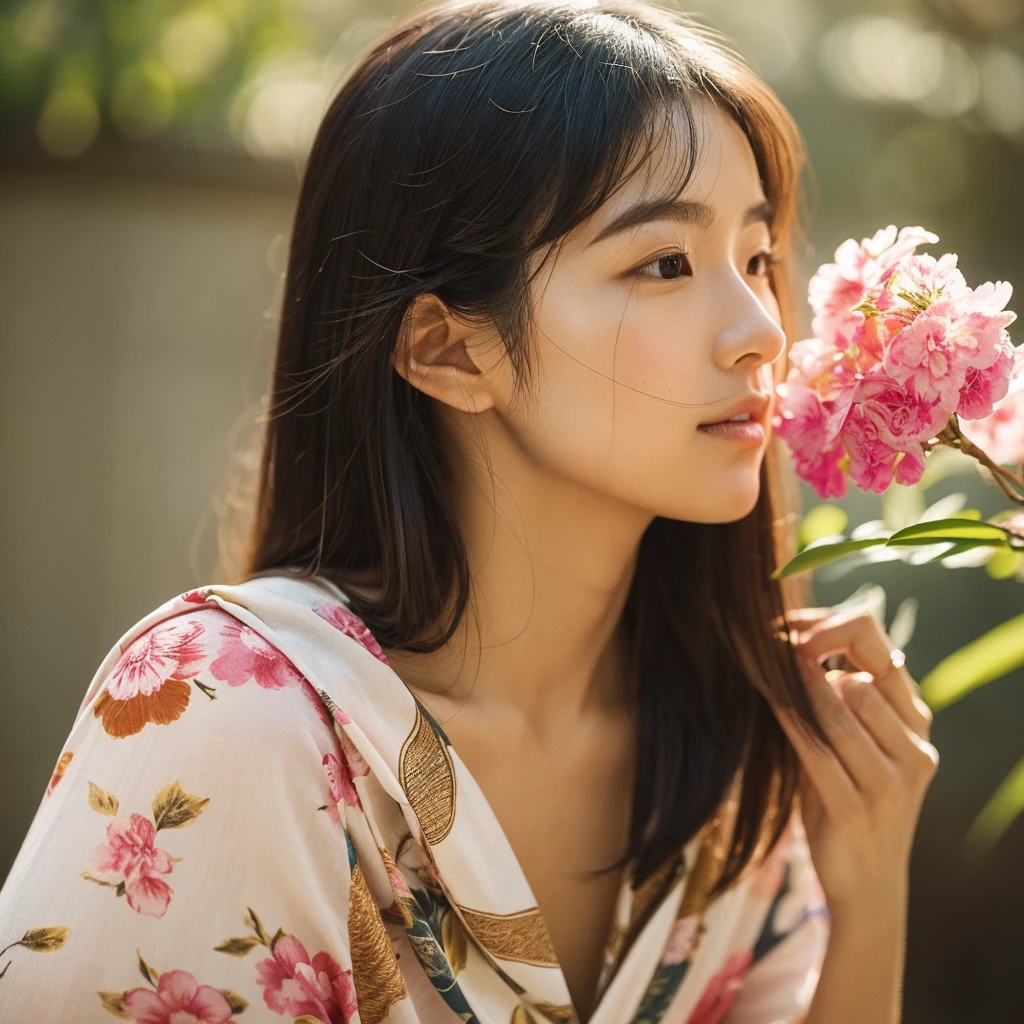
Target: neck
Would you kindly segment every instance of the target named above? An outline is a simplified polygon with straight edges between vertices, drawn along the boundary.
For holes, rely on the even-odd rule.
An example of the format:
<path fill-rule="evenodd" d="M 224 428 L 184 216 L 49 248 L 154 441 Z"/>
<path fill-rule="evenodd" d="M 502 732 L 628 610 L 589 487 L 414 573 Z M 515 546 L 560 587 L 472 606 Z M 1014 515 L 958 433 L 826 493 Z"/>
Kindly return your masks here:
<path fill-rule="evenodd" d="M 459 453 L 454 494 L 458 519 L 467 548 L 472 583 L 469 606 L 448 646 L 429 655 L 387 651 L 392 666 L 414 693 L 439 696 L 460 706 L 507 705 L 536 723 L 573 716 L 614 714 L 632 705 L 627 668 L 628 645 L 620 620 L 635 570 L 638 545 L 652 515 L 538 468 L 501 430 L 492 430 L 487 440 L 488 462 L 482 465 L 476 447 Z"/>

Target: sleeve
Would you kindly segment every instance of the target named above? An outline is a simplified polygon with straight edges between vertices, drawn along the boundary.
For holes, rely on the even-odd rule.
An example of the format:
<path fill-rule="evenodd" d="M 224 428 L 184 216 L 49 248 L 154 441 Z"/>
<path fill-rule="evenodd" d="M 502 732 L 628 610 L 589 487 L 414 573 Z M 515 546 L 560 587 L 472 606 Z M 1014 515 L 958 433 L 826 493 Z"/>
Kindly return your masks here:
<path fill-rule="evenodd" d="M 826 951 L 830 928 L 827 906 L 811 858 L 805 834 L 798 813 L 794 812 L 790 828 L 756 875 L 751 889 L 753 899 L 770 896 L 770 902 L 735 999 L 723 1019 L 723 1024 L 798 1024 L 803 1020 L 814 994 Z"/>
<path fill-rule="evenodd" d="M 226 611 L 208 606 L 159 620 L 110 652 L 91 685 L 0 897 L 0 1022 L 106 1022 L 117 1018 L 160 1024 L 182 1021 L 228 1024 L 244 1009 L 246 1022 L 294 1020 L 345 1022 L 356 1013 L 348 930 L 350 849 L 331 780 L 343 755 L 328 713 L 313 687 L 277 649 Z"/>

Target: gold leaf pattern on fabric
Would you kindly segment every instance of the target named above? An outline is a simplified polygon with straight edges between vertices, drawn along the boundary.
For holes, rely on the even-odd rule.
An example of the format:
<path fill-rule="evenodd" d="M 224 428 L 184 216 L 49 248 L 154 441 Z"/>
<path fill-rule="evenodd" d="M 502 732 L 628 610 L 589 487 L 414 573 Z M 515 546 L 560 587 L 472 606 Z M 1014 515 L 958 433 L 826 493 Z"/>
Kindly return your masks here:
<path fill-rule="evenodd" d="M 406 997 L 406 988 L 395 953 L 378 908 L 363 876 L 361 866 L 357 863 L 352 870 L 349 905 L 349 932 L 352 966 L 352 977 L 362 1024 L 378 1024 L 386 1019 L 390 1006 Z"/>
<path fill-rule="evenodd" d="M 88 801 L 91 808 L 101 814 L 112 816 L 116 815 L 119 808 L 119 801 L 116 795 L 104 790 L 89 779 Z"/>
<path fill-rule="evenodd" d="M 500 959 L 540 966 L 557 966 L 557 959 L 548 933 L 540 912 L 536 907 L 510 914 L 504 915 L 475 910 L 459 906 L 474 937 L 489 953 Z"/>
<path fill-rule="evenodd" d="M 378 844 L 378 849 L 390 880 L 394 901 L 390 906 L 383 908 L 381 912 L 384 919 L 399 923 L 406 929 L 412 926 L 417 906 L 416 900 L 411 894 L 398 865 L 385 847 Z"/>
<path fill-rule="evenodd" d="M 96 992 L 101 1001 L 102 1006 L 108 1013 L 118 1018 L 132 1020 L 137 1019 L 130 1014 L 124 1009 L 123 1002 L 126 992 L 103 992 Z"/>
<path fill-rule="evenodd" d="M 196 796 L 183 791 L 178 779 L 163 788 L 153 799 L 152 808 L 156 830 L 184 827 L 196 819 L 209 803 L 209 799 Z"/>
<path fill-rule="evenodd" d="M 709 906 L 708 894 L 721 873 L 728 850 L 727 837 L 730 842 L 736 821 L 738 806 L 735 799 L 727 799 L 720 807 L 719 811 L 708 823 L 693 864 L 688 875 L 676 919 L 681 919 L 695 913 L 701 913 Z"/>
<path fill-rule="evenodd" d="M 70 933 L 70 928 L 66 926 L 52 926 L 27 929 L 17 944 L 27 949 L 37 952 L 51 952 L 60 949 L 65 943 Z"/>
<path fill-rule="evenodd" d="M 556 1024 L 578 1024 L 578 1019 L 575 1010 L 571 1004 L 536 1003 L 533 1008 Z"/>
<path fill-rule="evenodd" d="M 417 701 L 415 722 L 401 749 L 399 760 L 399 781 L 408 798 L 428 844 L 437 845 L 447 837 L 454 823 L 456 799 L 456 783 L 453 761 L 445 743 L 426 720 Z"/>
<path fill-rule="evenodd" d="M 512 1013 L 509 1024 L 535 1024 L 534 1019 L 523 1004 L 517 1004 Z"/>
<path fill-rule="evenodd" d="M 453 975 L 457 975 L 465 968 L 467 960 L 467 939 L 464 927 L 457 914 L 450 910 L 443 914 L 441 921 L 442 943 L 445 955 L 450 964 Z"/>

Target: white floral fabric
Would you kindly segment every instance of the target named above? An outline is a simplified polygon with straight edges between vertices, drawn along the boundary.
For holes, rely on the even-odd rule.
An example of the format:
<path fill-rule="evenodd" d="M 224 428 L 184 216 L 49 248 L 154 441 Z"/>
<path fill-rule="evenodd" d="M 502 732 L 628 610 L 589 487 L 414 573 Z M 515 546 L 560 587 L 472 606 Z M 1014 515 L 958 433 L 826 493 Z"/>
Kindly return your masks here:
<path fill-rule="evenodd" d="M 570 1024 L 578 1019 L 533 892 L 493 811 L 443 730 L 401 680 L 342 592 L 325 579 L 275 571 L 236 585 L 210 585 L 173 597 L 138 621 L 107 654 L 92 680 L 0 899 L 0 1022 L 97 1022 L 118 1019 L 154 1024 L 217 1024 L 288 1021 L 297 1024 Z M 828 914 L 796 813 L 778 847 L 716 901 L 704 898 L 719 857 L 712 822 L 635 891 L 624 873 L 590 1024 L 786 1024 L 800 1020 L 812 997 L 827 944 Z"/>

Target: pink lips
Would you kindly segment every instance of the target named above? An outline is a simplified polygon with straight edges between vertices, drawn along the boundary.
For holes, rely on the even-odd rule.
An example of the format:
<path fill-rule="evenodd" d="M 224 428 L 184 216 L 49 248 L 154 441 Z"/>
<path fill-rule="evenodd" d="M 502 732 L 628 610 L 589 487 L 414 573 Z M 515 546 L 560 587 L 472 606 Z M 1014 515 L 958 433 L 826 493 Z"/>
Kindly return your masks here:
<path fill-rule="evenodd" d="M 757 420 L 753 419 L 746 421 L 725 422 L 698 426 L 700 431 L 712 436 L 759 446 L 765 442 L 765 431 L 762 423 Z"/>

